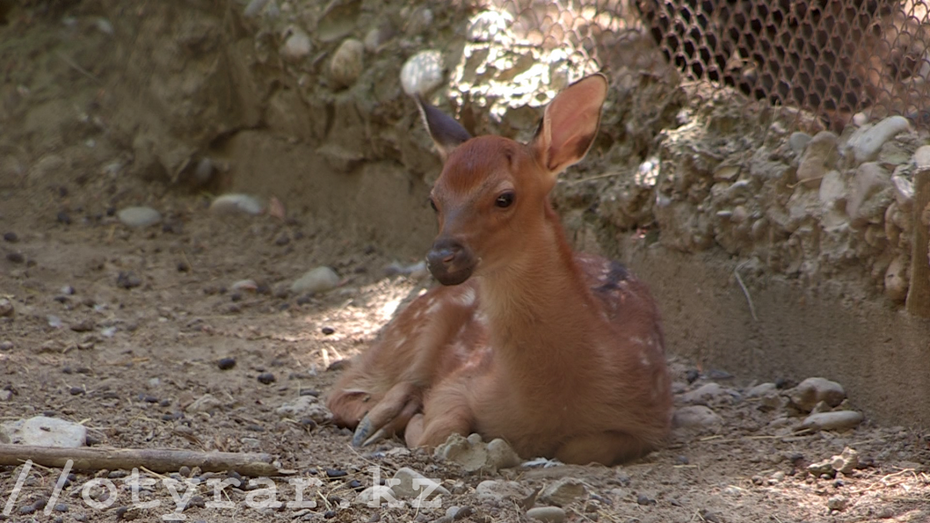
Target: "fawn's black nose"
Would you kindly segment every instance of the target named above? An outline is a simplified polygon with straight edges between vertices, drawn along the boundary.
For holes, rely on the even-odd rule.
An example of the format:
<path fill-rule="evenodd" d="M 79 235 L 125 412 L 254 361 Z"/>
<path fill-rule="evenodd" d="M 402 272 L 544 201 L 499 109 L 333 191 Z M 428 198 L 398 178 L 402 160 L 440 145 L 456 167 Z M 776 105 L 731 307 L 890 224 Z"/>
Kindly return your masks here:
<path fill-rule="evenodd" d="M 438 238 L 427 255 L 427 262 L 429 270 L 438 281 L 444 285 L 457 285 L 462 283 L 470 277 L 475 266 L 475 259 L 471 250 L 450 238 Z"/>

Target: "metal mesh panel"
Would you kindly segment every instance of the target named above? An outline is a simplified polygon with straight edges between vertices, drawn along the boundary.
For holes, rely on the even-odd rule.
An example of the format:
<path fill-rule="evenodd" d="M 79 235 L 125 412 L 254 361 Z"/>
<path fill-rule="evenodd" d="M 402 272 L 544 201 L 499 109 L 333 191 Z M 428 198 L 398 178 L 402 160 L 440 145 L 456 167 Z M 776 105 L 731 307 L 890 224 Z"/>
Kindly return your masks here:
<path fill-rule="evenodd" d="M 922 0 L 818 0 L 814 1 L 710 0 L 592 0 L 568 2 L 521 1 L 492 2 L 498 10 L 512 16 L 511 32 L 521 44 L 544 49 L 569 48 L 603 67 L 609 67 L 613 50 L 634 32 L 645 31 L 658 46 L 663 55 L 689 78 L 732 87 L 755 99 L 811 111 L 836 128 L 842 128 L 858 112 L 873 119 L 895 114 L 905 116 L 920 127 L 930 126 L 930 23 L 927 4 Z"/>

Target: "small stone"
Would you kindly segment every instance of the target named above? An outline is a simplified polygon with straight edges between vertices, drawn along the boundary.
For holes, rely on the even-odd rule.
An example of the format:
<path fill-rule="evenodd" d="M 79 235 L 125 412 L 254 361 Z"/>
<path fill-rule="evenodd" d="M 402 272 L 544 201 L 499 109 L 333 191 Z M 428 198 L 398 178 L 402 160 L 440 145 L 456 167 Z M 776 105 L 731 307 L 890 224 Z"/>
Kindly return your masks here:
<path fill-rule="evenodd" d="M 341 86 L 351 86 L 359 77 L 363 69 L 363 60 L 365 47 L 362 42 L 354 38 L 348 38 L 342 42 L 333 55 L 330 65 L 330 70 L 331 76 L 335 83 Z"/>
<path fill-rule="evenodd" d="M 910 128 L 908 120 L 901 116 L 892 116 L 882 120 L 873 126 L 863 126 L 854 132 L 848 141 L 848 145 L 852 150 L 857 164 L 872 160 L 876 157 L 885 143 L 896 135 Z"/>
<path fill-rule="evenodd" d="M 335 330 L 331 327 L 323 327 L 321 330 L 322 334 L 326 335 L 330 335 L 334 334 Z"/>
<path fill-rule="evenodd" d="M 409 96 L 419 95 L 424 96 L 443 83 L 443 76 L 442 53 L 437 50 L 426 50 L 418 53 L 407 60 L 401 69 L 400 78 L 403 90 Z"/>
<path fill-rule="evenodd" d="M 302 30 L 298 28 L 290 28 L 290 33 L 280 51 L 283 57 L 294 62 L 302 60 L 310 54 L 312 47 L 310 37 Z"/>
<path fill-rule="evenodd" d="M 64 211 L 57 212 L 56 218 L 58 222 L 67 225 L 71 225 L 72 221 L 68 213 Z"/>
<path fill-rule="evenodd" d="M 264 372 L 257 376 L 257 380 L 261 383 L 267 385 L 272 383 L 276 381 L 275 377 L 272 373 L 268 372 Z"/>
<path fill-rule="evenodd" d="M 400 481 L 392 486 L 393 492 L 400 498 L 406 499 L 417 498 L 431 488 L 435 487 L 426 499 L 431 499 L 436 496 L 441 495 L 450 496 L 449 491 L 435 481 L 424 476 L 418 472 L 408 467 L 402 467 L 394 474 L 393 479 Z M 414 479 L 418 480 L 415 486 Z"/>
<path fill-rule="evenodd" d="M 720 426 L 723 422 L 722 418 L 707 406 L 701 405 L 695 405 L 680 408 L 675 411 L 673 421 L 673 425 L 677 428 L 715 428 Z"/>
<path fill-rule="evenodd" d="M 260 215 L 264 210 L 263 205 L 255 198 L 251 196 L 243 194 L 233 194 L 220 195 L 211 203 L 210 210 L 215 213 L 222 214 L 231 214 L 242 213 L 252 215 Z"/>
<path fill-rule="evenodd" d="M 117 218 L 124 224 L 130 227 L 141 228 L 150 226 L 162 222 L 162 214 L 156 210 L 149 207 L 139 206 L 134 207 L 128 207 L 118 211 Z"/>
<path fill-rule="evenodd" d="M 818 187 L 822 178 L 826 173 L 835 168 L 839 155 L 837 148 L 838 137 L 830 131 L 821 131 L 808 142 L 799 162 L 797 173 L 797 179 L 801 182 L 807 182 L 804 187 L 813 188 Z"/>
<path fill-rule="evenodd" d="M 846 398 L 846 394 L 843 388 L 840 384 L 821 377 L 812 377 L 804 380 L 789 392 L 789 397 L 793 405 L 800 410 L 804 412 L 810 412 L 819 402 L 824 401 L 831 407 L 836 407 Z"/>
<path fill-rule="evenodd" d="M 551 523 L 560 523 L 566 520 L 566 514 L 564 510 L 558 507 L 535 507 L 528 510 L 526 514 L 528 518 Z"/>
<path fill-rule="evenodd" d="M 378 53 L 384 45 L 393 37 L 394 33 L 393 28 L 389 22 L 385 22 L 378 27 L 370 30 L 366 35 L 364 41 L 365 50 L 371 53 Z"/>
<path fill-rule="evenodd" d="M 129 289 L 141 286 L 143 281 L 131 271 L 120 271 L 118 275 L 117 282 L 117 286 L 122 288 Z"/>
<path fill-rule="evenodd" d="M 253 280 L 248 279 L 244 280 L 240 280 L 233 283 L 230 287 L 230 291 L 243 291 L 256 292 L 258 288 L 258 284 Z"/>
<path fill-rule="evenodd" d="M 12 397 L 12 391 L 5 389 L 0 389 L 0 402 L 3 402 L 10 401 Z"/>
<path fill-rule="evenodd" d="M 861 413 L 854 411 L 835 411 L 831 412 L 827 412 L 812 414 L 803 421 L 800 426 L 801 429 L 807 429 L 816 431 L 821 430 L 836 430 L 841 431 L 851 429 L 860 424 L 864 418 Z"/>
<path fill-rule="evenodd" d="M 207 157 L 203 157 L 198 163 L 194 171 L 193 180 L 196 185 L 203 185 L 207 183 L 211 180 L 215 169 L 212 160 Z"/>
<path fill-rule="evenodd" d="M 95 322 L 90 319 L 86 319 L 74 324 L 72 324 L 69 326 L 72 331 L 77 332 L 88 332 L 94 330 L 95 326 Z"/>
<path fill-rule="evenodd" d="M 7 232 L 2 235 L 5 242 L 16 243 L 19 239 L 17 234 L 13 232 Z"/>
<path fill-rule="evenodd" d="M 236 359 L 231 357 L 221 358 L 221 359 L 217 361 L 217 365 L 220 370 L 228 370 L 234 368 L 236 364 Z"/>
<path fill-rule="evenodd" d="M 347 476 L 347 472 L 343 470 L 333 469 L 325 469 L 325 473 L 328 478 L 334 478 L 343 477 Z"/>
<path fill-rule="evenodd" d="M 831 459 L 831 467 L 836 471 L 847 475 L 853 472 L 859 465 L 859 457 L 858 452 L 846 446 L 841 454 L 833 456 Z"/>
<path fill-rule="evenodd" d="M 789 140 L 789 145 L 793 152 L 797 154 L 801 154 L 805 148 L 812 139 L 811 135 L 801 132 L 795 132 L 790 135 Z"/>
<path fill-rule="evenodd" d="M 11 252 L 6 255 L 7 260 L 13 263 L 22 263 L 26 260 L 22 253 L 16 252 Z"/>
<path fill-rule="evenodd" d="M 700 387 L 681 396 L 682 401 L 686 403 L 704 403 L 715 400 L 728 398 L 732 397 L 729 390 L 724 388 L 718 384 L 713 382 L 704 384 Z"/>
<path fill-rule="evenodd" d="M 746 391 L 746 398 L 762 397 L 767 395 L 778 390 L 775 384 L 770 382 L 766 382 L 753 387 Z"/>
<path fill-rule="evenodd" d="M 900 254 L 890 263 L 886 271 L 884 279 L 885 294 L 890 300 L 898 302 L 903 302 L 906 300 L 909 288 L 909 283 L 906 272 L 909 268 L 909 263 L 905 254 Z"/>
<path fill-rule="evenodd" d="M 14 307 L 12 303 L 9 299 L 4 298 L 0 298 L 0 317 L 12 317 L 14 313 Z"/>
<path fill-rule="evenodd" d="M 918 170 L 926 170 L 930 169 L 930 145 L 925 145 L 920 147 L 915 151 L 914 155 L 914 159 L 916 166 Z"/>
<path fill-rule="evenodd" d="M 0 426 L 0 440 L 16 444 L 71 448 L 81 447 L 85 445 L 86 437 L 86 428 L 82 425 L 64 420 L 45 416 L 37 416 L 32 418 L 5 423 Z"/>
<path fill-rule="evenodd" d="M 540 492 L 538 499 L 545 503 L 560 506 L 566 506 L 574 501 L 587 495 L 587 490 L 583 482 L 575 478 L 562 478 L 548 486 Z"/>
<path fill-rule="evenodd" d="M 645 494 L 639 494 L 637 497 L 637 504 L 644 506 L 655 505 L 658 503 L 655 499 L 651 498 Z"/>
<path fill-rule="evenodd" d="M 520 457 L 506 441 L 498 437 L 487 443 L 487 451 L 488 455 L 487 464 L 487 468 L 494 471 L 502 469 L 517 467 L 521 462 Z"/>
<path fill-rule="evenodd" d="M 321 293 L 326 292 L 335 288 L 339 285 L 340 279 L 334 270 L 329 267 L 323 266 L 310 270 L 290 285 L 291 292 L 295 294 L 316 293 Z"/>
<path fill-rule="evenodd" d="M 528 494 L 527 490 L 520 483 L 515 481 L 493 480 L 484 480 L 477 485 L 475 492 L 479 501 L 493 501 L 498 502 L 506 500 L 524 500 Z"/>
<path fill-rule="evenodd" d="M 282 417 L 308 419 L 317 424 L 323 424 L 332 420 L 332 413 L 323 405 L 319 402 L 318 398 L 312 395 L 301 395 L 293 401 L 285 403 L 276 409 L 275 413 Z"/>
<path fill-rule="evenodd" d="M 879 163 L 868 162 L 860 165 L 852 179 L 846 208 L 846 212 L 850 219 L 851 224 L 855 226 L 862 226 L 869 222 L 882 217 L 889 204 L 894 200 L 894 196 L 889 173 Z"/>
<path fill-rule="evenodd" d="M 827 507 L 831 510 L 840 511 L 844 510 L 847 506 L 847 501 L 845 497 L 839 496 L 835 496 L 828 499 L 827 503 Z"/>
<path fill-rule="evenodd" d="M 86 393 L 85 389 L 83 387 L 75 386 L 74 386 L 69 389 L 69 393 L 74 396 L 79 395 L 81 395 Z"/>

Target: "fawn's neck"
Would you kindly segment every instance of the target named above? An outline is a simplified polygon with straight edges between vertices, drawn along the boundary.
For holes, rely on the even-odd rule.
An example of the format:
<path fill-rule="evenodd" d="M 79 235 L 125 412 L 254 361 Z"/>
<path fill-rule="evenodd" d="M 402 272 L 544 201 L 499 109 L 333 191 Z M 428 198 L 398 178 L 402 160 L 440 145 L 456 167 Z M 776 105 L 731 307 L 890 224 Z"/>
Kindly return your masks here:
<path fill-rule="evenodd" d="M 590 322 L 599 316 L 582 274 L 575 264 L 572 251 L 565 238 L 557 216 L 551 209 L 546 215 L 546 226 L 526 248 L 520 250 L 506 267 L 481 278 L 481 309 L 488 319 L 490 341 L 503 358 L 523 367 L 537 367 L 541 364 L 557 365 L 566 358 L 578 358 L 578 351 L 590 345 L 584 341 L 591 335 Z"/>

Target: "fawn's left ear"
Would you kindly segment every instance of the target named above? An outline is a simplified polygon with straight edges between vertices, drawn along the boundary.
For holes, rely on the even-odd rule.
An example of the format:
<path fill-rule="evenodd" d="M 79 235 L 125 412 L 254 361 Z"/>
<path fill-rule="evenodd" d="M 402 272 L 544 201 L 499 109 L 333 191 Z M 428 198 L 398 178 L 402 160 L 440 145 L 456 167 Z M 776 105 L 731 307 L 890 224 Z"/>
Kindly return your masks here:
<path fill-rule="evenodd" d="M 467 130 L 451 117 L 436 108 L 429 105 L 417 94 L 415 99 L 424 124 L 439 152 L 441 157 L 444 162 L 455 148 L 472 137 Z"/>
<path fill-rule="evenodd" d="M 567 167 L 581 160 L 588 152 L 597 134 L 601 115 L 601 109 L 606 97 L 608 85 L 606 77 L 602 74 L 598 73 L 586 77 L 572 84 L 557 95 L 547 107 L 533 141 L 535 152 L 540 163 L 553 179 Z"/>

